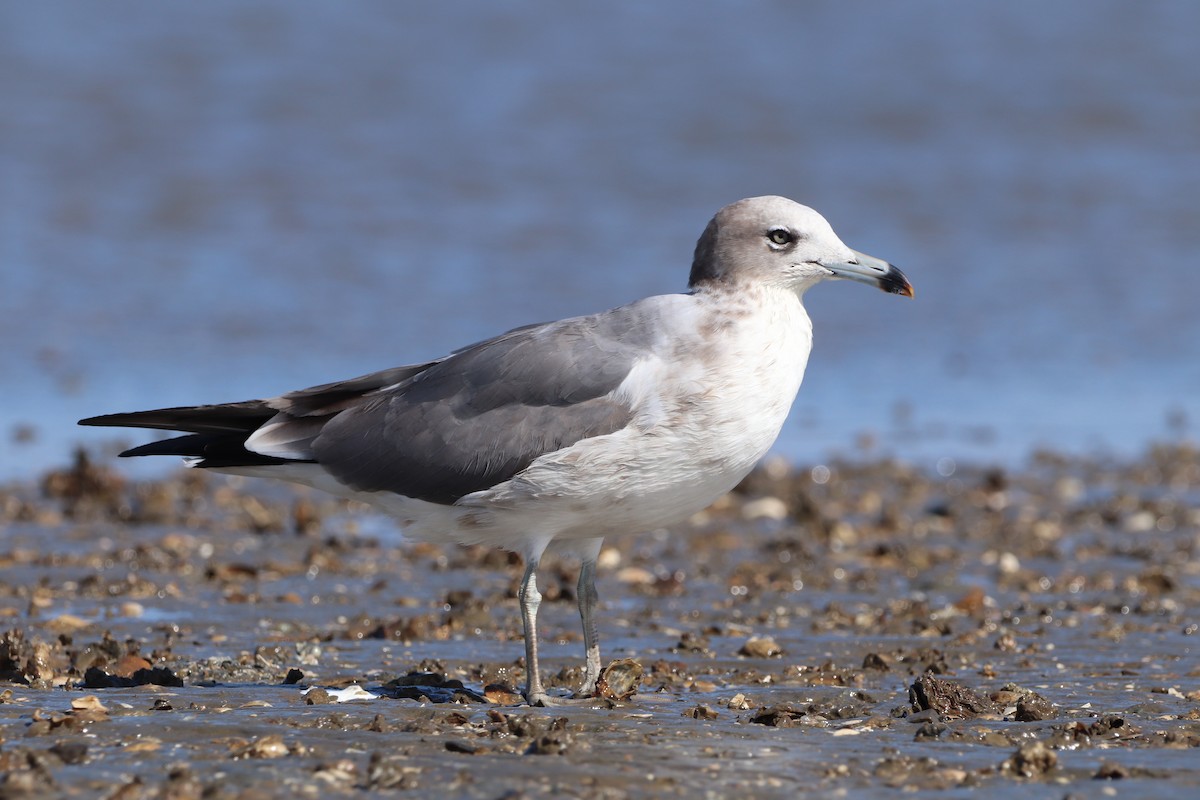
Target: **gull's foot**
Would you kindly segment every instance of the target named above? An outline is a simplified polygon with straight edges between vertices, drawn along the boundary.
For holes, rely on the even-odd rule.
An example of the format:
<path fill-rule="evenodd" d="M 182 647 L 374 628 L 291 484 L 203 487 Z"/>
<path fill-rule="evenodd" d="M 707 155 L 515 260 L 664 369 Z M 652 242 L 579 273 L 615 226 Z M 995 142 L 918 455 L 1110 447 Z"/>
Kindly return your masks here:
<path fill-rule="evenodd" d="M 535 707 L 565 707 L 569 706 L 580 707 L 588 706 L 599 707 L 610 705 L 605 699 L 597 696 L 579 693 L 569 697 L 552 696 L 545 692 L 531 694 L 526 698 L 529 705 Z"/>

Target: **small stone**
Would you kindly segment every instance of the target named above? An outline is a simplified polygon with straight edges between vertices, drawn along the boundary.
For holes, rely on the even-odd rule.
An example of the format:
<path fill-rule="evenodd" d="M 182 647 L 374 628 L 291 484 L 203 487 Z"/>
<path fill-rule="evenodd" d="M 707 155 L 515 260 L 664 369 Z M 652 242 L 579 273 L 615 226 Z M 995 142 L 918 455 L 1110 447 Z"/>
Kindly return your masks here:
<path fill-rule="evenodd" d="M 271 759 L 283 757 L 289 755 L 290 749 L 279 734 L 263 736 L 235 753 L 235 758 L 244 758 Z"/>
<path fill-rule="evenodd" d="M 890 664 L 888 660 L 880 654 L 872 652 L 867 654 L 864 658 L 862 665 L 863 670 L 873 670 L 885 672 L 890 670 Z"/>
<path fill-rule="evenodd" d="M 510 687 L 499 684 L 489 684 L 483 688 L 483 694 L 489 703 L 500 705 L 508 706 L 521 704 L 524 700 L 521 694 Z"/>
<path fill-rule="evenodd" d="M 325 763 L 318 766 L 313 773 L 313 778 L 328 785 L 349 790 L 357 780 L 357 766 L 354 761 L 344 758 L 332 763 Z"/>
<path fill-rule="evenodd" d="M 336 703 L 336 701 L 324 687 L 313 687 L 303 693 L 305 699 L 305 703 L 309 705 L 320 705 Z"/>
<path fill-rule="evenodd" d="M 109 674 L 124 678 L 130 678 L 140 670 L 150 670 L 152 666 L 151 662 L 137 655 L 126 655 L 117 661 L 115 665 L 109 670 Z"/>
<path fill-rule="evenodd" d="M 567 718 L 556 718 L 550 724 L 547 730 L 536 738 L 524 752 L 528 755 L 564 755 L 574 746 L 574 737 L 567 729 Z"/>
<path fill-rule="evenodd" d="M 919 727 L 914 735 L 914 741 L 930 741 L 937 740 L 943 733 L 949 729 L 945 723 L 929 721 L 924 723 Z"/>
<path fill-rule="evenodd" d="M 710 640 L 705 636 L 691 632 L 682 633 L 678 642 L 674 647 L 672 651 L 679 652 L 686 652 L 702 654 L 706 654 L 710 653 Z"/>
<path fill-rule="evenodd" d="M 724 704 L 731 710 L 748 710 L 753 706 L 743 693 L 737 693 Z"/>
<path fill-rule="evenodd" d="M 910 701 L 915 712 L 930 709 L 936 710 L 943 718 L 954 719 L 966 719 L 997 712 L 997 707 L 992 701 L 968 688 L 953 681 L 935 678 L 928 674 L 924 674 L 911 685 L 909 692 Z"/>
<path fill-rule="evenodd" d="M 1053 705 L 1047 700 L 1036 693 L 1031 692 L 1017 699 L 1014 719 L 1021 722 L 1038 721 L 1052 719 L 1056 716 Z"/>
<path fill-rule="evenodd" d="M 122 617 L 138 618 L 144 615 L 145 609 L 142 604 L 134 601 L 126 601 L 120 605 L 120 613 Z"/>
<path fill-rule="evenodd" d="M 1035 741 L 1020 746 L 1016 752 L 1001 765 L 1001 770 L 1013 774 L 1027 778 L 1038 777 L 1054 769 L 1057 765 L 1057 755 L 1044 742 Z"/>
<path fill-rule="evenodd" d="M 628 699 L 635 694 L 640 686 L 644 673 L 642 665 L 634 659 L 620 659 L 612 662 L 606 667 L 602 671 L 597 682 L 596 692 L 597 696 L 610 700 L 619 701 Z"/>
<path fill-rule="evenodd" d="M 98 712 L 103 713 L 108 711 L 96 695 L 87 695 L 71 700 L 71 707 L 73 711 L 77 711 Z"/>
<path fill-rule="evenodd" d="M 630 566 L 618 570 L 615 576 L 618 581 L 625 584 L 640 585 L 653 585 L 657 579 L 653 572 L 640 567 Z"/>
<path fill-rule="evenodd" d="M 695 719 L 708 720 L 717 719 L 719 715 L 717 711 L 709 706 L 702 704 L 697 704 L 696 706 L 683 712 L 683 716 Z"/>
<path fill-rule="evenodd" d="M 751 723 L 780 728 L 796 727 L 800 726 L 821 727 L 828 723 L 825 719 L 814 715 L 810 715 L 807 709 L 785 704 L 760 709 L 749 719 Z"/>
<path fill-rule="evenodd" d="M 407 757 L 386 756 L 375 750 L 369 757 L 366 775 L 366 788 L 370 790 L 388 789 L 393 790 L 411 790 L 419 787 L 418 779 L 425 768 L 408 764 Z"/>
<path fill-rule="evenodd" d="M 745 503 L 741 509 L 741 515 L 743 519 L 748 520 L 764 519 L 778 521 L 786 519 L 788 515 L 788 505 L 782 500 L 775 497 L 762 497 Z"/>
<path fill-rule="evenodd" d="M 772 637 L 751 637 L 746 641 L 738 652 L 738 655 L 754 658 L 769 658 L 782 656 L 784 651 Z"/>
<path fill-rule="evenodd" d="M 968 590 L 966 594 L 954 602 L 954 607 L 965 614 L 975 614 L 980 612 L 985 608 L 987 599 L 986 594 L 981 587 L 976 586 Z"/>
<path fill-rule="evenodd" d="M 988 730 L 980 734 L 978 741 L 981 745 L 993 747 L 1001 747 L 1005 748 L 1013 746 L 1016 743 L 1013 739 L 998 731 Z"/>
<path fill-rule="evenodd" d="M 615 547 L 607 546 L 602 549 L 597 559 L 596 563 L 598 568 L 603 571 L 609 571 L 613 570 L 619 566 L 621 562 L 621 553 L 619 549 Z"/>
<path fill-rule="evenodd" d="M 947 788 L 961 785 L 967 780 L 969 773 L 964 769 L 946 767 L 935 771 L 932 776 L 940 787 L 945 785 Z"/>

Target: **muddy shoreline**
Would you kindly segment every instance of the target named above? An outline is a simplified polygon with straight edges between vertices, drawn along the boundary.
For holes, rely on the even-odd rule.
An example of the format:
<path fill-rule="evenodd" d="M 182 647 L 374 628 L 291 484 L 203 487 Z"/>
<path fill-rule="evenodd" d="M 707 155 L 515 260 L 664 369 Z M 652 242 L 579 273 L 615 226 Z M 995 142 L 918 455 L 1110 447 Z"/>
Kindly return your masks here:
<path fill-rule="evenodd" d="M 1200 454 L 1194 446 L 1159 446 L 1130 461 L 1108 461 L 1041 453 L 1019 469 L 956 466 L 928 474 L 896 461 L 762 467 L 711 510 L 672 530 L 608 541 L 598 574 L 604 662 L 632 658 L 644 674 L 634 696 L 585 707 L 534 709 L 515 704 L 524 675 L 516 589 L 521 565 L 506 553 L 405 543 L 388 520 L 314 492 L 185 471 L 157 481 L 131 482 L 108 463 L 89 460 L 0 491 L 0 718 L 0 795 L 144 798 L 412 795 L 520 797 L 891 795 L 895 789 L 981 792 L 1008 797 L 1015 787 L 1034 797 L 1093 796 L 1106 780 L 1140 796 L 1171 796 L 1200 786 L 1200 560 Z M 544 658 L 551 690 L 566 695 L 579 681 L 582 651 L 573 596 L 577 565 L 562 562 L 542 570 Z M 348 686 L 375 696 L 337 702 Z"/>

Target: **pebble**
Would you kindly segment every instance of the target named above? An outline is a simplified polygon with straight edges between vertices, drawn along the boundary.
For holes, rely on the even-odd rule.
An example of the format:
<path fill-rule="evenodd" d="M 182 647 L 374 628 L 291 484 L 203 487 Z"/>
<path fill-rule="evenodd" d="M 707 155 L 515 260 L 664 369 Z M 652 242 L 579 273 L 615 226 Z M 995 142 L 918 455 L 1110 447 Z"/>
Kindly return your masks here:
<path fill-rule="evenodd" d="M 754 658 L 775 658 L 785 654 L 782 648 L 773 638 L 756 636 L 748 639 L 738 651 L 738 655 Z"/>

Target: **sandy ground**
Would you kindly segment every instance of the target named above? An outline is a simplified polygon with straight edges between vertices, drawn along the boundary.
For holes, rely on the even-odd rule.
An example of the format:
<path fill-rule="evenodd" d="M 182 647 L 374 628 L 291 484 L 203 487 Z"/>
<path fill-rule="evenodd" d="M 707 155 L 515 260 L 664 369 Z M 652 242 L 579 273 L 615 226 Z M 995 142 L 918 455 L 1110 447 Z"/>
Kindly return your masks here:
<path fill-rule="evenodd" d="M 889 462 L 831 464 L 813 469 L 767 465 L 711 510 L 676 529 L 610 541 L 602 557 L 600 633 L 613 696 L 583 707 L 529 708 L 512 692 L 524 679 L 516 587 L 521 565 L 504 553 L 404 543 L 387 520 L 314 493 L 186 471 L 159 482 L 133 483 L 86 459 L 33 483 L 0 489 L 0 797 L 233 798 L 372 796 L 543 797 L 894 796 L 897 789 L 954 797 L 966 794 L 1027 797 L 1184 796 L 1200 790 L 1200 453 L 1189 447 L 1159 447 L 1126 464 L 1041 454 L 1017 471 L 942 466 L 945 477 Z M 578 682 L 582 651 L 573 594 L 577 565 L 566 563 L 542 570 L 544 665 L 554 691 L 566 696 Z M 354 685 L 375 696 L 337 702 Z"/>

